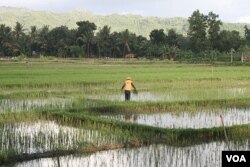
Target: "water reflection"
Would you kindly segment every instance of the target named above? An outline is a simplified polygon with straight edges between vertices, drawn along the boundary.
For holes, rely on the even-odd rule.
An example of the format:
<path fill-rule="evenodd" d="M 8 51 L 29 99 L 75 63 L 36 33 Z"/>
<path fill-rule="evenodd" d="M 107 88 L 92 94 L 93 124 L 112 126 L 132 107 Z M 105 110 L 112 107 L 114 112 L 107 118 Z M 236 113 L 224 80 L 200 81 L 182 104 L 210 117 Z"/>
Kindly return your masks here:
<path fill-rule="evenodd" d="M 137 94 L 133 94 L 132 92 L 131 99 L 133 101 L 183 101 L 194 100 L 205 99 L 203 100 L 212 99 L 223 99 L 231 97 L 246 97 L 248 96 L 250 92 L 249 88 L 245 87 L 241 88 L 234 87 L 236 88 L 220 88 L 214 89 L 216 88 L 202 89 L 189 89 L 181 90 L 183 89 L 170 90 L 158 92 L 140 92 Z M 114 94 L 97 96 L 97 95 L 88 96 L 88 98 L 93 99 L 98 99 L 116 101 L 124 101 L 124 96 L 121 92 L 121 94 Z"/>
<path fill-rule="evenodd" d="M 223 142 L 215 142 L 187 147 L 176 147 L 165 145 L 150 145 L 150 146 L 133 149 L 123 149 L 107 151 L 98 152 L 94 154 L 87 156 L 84 155 L 80 156 L 70 156 L 60 157 L 58 162 L 58 158 L 50 158 L 35 160 L 27 162 L 20 163 L 15 165 L 17 167 L 24 167 L 28 166 L 45 167 L 59 166 L 64 167 L 157 167 L 211 167 L 217 167 L 221 166 L 221 158 L 222 150 L 227 150 L 227 145 Z M 230 146 L 232 150 L 250 150 L 250 144 L 248 140 L 243 142 L 230 142 Z"/>
<path fill-rule="evenodd" d="M 56 98 L 50 98 L 48 99 L 26 99 L 18 100 L 8 99 L 4 99 L 0 100 L 0 113 L 5 112 L 15 112 L 26 111 L 30 111 L 41 108 L 55 108 L 62 109 L 68 106 L 70 107 L 71 103 L 72 105 L 72 100 L 68 99 Z"/>
<path fill-rule="evenodd" d="M 52 121 L 39 121 L 35 122 L 30 122 L 10 124 L 0 124 L 0 150 L 8 150 L 13 149 L 21 153 L 32 153 L 48 151 L 54 150 L 59 148 L 64 149 L 69 149 L 76 148 L 79 144 L 86 143 L 91 143 L 96 145 L 111 144 L 116 143 L 117 138 L 111 135 L 107 135 L 96 130 L 85 129 L 81 128 L 76 128 L 59 125 Z"/>
<path fill-rule="evenodd" d="M 157 127 L 170 128 L 204 128 L 219 127 L 221 126 L 221 122 L 220 115 L 224 116 L 223 117 L 225 126 L 230 126 L 235 125 L 246 124 L 250 123 L 250 109 L 242 109 L 232 108 L 230 109 L 226 109 L 218 111 L 199 111 L 191 113 L 192 112 L 181 112 L 177 114 L 171 113 L 144 114 L 134 114 L 127 116 L 129 115 L 107 115 L 103 117 L 107 117 L 118 120 L 132 123 L 143 124 Z"/>
<path fill-rule="evenodd" d="M 166 94 L 159 94 L 148 92 L 141 92 L 137 94 L 133 94 L 132 92 L 131 99 L 133 101 L 166 101 L 183 100 L 188 100 L 188 97 L 184 95 L 180 96 L 180 95 L 169 92 Z M 103 96 L 89 96 L 89 98 L 94 99 L 99 99 L 101 98 L 103 100 L 120 101 L 124 101 L 124 96 L 122 93 L 121 95 L 117 95 Z"/>

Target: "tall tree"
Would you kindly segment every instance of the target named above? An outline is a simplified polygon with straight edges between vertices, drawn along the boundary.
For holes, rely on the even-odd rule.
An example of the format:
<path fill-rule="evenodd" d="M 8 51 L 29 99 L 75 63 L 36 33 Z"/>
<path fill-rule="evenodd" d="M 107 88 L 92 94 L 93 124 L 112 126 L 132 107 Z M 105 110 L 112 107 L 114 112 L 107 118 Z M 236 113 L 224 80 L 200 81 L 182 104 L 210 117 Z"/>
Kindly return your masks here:
<path fill-rule="evenodd" d="M 111 48 L 110 50 L 111 46 L 110 47 L 111 39 L 111 28 L 107 26 L 104 26 L 103 28 L 98 31 L 100 32 L 97 32 L 96 37 L 96 42 L 98 50 L 98 54 L 100 58 L 101 54 L 103 56 L 110 56 L 111 54 Z"/>
<path fill-rule="evenodd" d="M 126 50 L 129 54 L 131 51 L 129 44 L 129 41 L 130 33 L 128 29 L 127 29 L 121 32 L 121 40 L 123 44 L 123 55 L 125 58 Z"/>
<path fill-rule="evenodd" d="M 15 47 L 16 45 L 15 51 L 15 55 L 17 56 L 21 54 L 22 53 L 26 53 L 28 46 L 27 44 L 28 40 L 27 36 L 25 35 L 23 25 L 20 23 L 18 22 L 17 21 L 13 31 L 14 41 L 13 40 Z"/>
<path fill-rule="evenodd" d="M 1 24 L 0 27 L 0 54 L 1 54 L 5 56 L 12 56 L 12 52 L 14 49 L 12 37 L 12 32 L 11 27 L 4 25 L 6 24 Z"/>
<path fill-rule="evenodd" d="M 235 31 L 230 31 L 224 30 L 220 33 L 219 38 L 218 49 L 222 52 L 228 52 L 232 49 L 236 50 L 237 51 L 241 45 L 242 43 L 241 36 L 240 38 L 239 32 Z"/>
<path fill-rule="evenodd" d="M 249 46 L 250 43 L 250 28 L 249 30 L 246 24 L 244 27 L 245 30 L 244 33 L 246 41 Z"/>
<path fill-rule="evenodd" d="M 68 28 L 69 27 L 63 26 L 59 26 L 61 27 L 57 27 L 51 30 L 48 35 L 49 35 L 50 51 L 51 53 L 56 54 L 59 56 L 63 56 L 64 57 L 68 54 L 69 50 L 69 45 L 70 45 L 74 44 L 70 41 L 70 32 Z"/>
<path fill-rule="evenodd" d="M 123 53 L 122 49 L 120 49 L 124 47 L 122 46 L 124 46 L 122 40 L 121 33 L 116 32 L 112 32 L 110 37 L 111 45 L 109 46 L 111 46 L 110 50 L 111 48 L 111 53 L 112 57 L 120 57 L 124 56 Z"/>
<path fill-rule="evenodd" d="M 96 26 L 95 24 L 88 21 L 81 21 L 76 23 L 78 26 L 77 37 L 77 41 L 80 45 L 85 46 L 86 52 L 88 57 L 90 57 L 90 51 L 91 43 L 93 42 L 94 34 L 95 29 L 96 31 Z"/>
<path fill-rule="evenodd" d="M 136 41 L 135 54 L 138 56 L 147 56 L 148 53 L 147 50 L 149 48 L 150 44 L 149 40 L 146 40 L 148 39 L 144 37 L 140 35 L 141 36 L 136 37 Z"/>
<path fill-rule="evenodd" d="M 150 40 L 152 43 L 153 44 L 157 45 L 161 45 L 165 43 L 166 41 L 166 36 L 163 29 L 157 30 L 159 29 L 154 29 L 156 30 L 152 30 L 150 34 Z"/>
<path fill-rule="evenodd" d="M 166 37 L 166 41 L 169 46 L 178 46 L 178 39 L 180 35 L 176 33 L 177 32 L 173 29 L 169 29 L 171 30 L 168 30 L 168 33 Z"/>
<path fill-rule="evenodd" d="M 31 26 L 30 29 L 29 37 L 30 39 L 30 49 L 32 53 L 33 54 L 37 54 L 35 53 L 39 50 L 38 41 L 38 34 L 37 27 L 35 26 Z"/>
<path fill-rule="evenodd" d="M 16 39 L 19 40 L 20 36 L 24 35 L 24 29 L 22 24 L 18 22 L 16 22 L 16 24 L 14 28 L 14 31 L 13 32 Z"/>
<path fill-rule="evenodd" d="M 38 50 L 43 52 L 43 54 L 45 54 L 49 52 L 49 46 L 50 48 L 49 43 L 49 27 L 48 25 L 44 25 L 40 31 L 39 32 L 38 36 L 39 40 L 38 41 L 40 50 Z"/>
<path fill-rule="evenodd" d="M 198 11 L 200 10 L 195 10 L 192 15 L 188 19 L 189 24 L 188 37 L 190 38 L 192 47 L 191 49 L 195 52 L 200 52 L 207 49 L 207 42 L 206 31 L 207 25 L 206 18 L 203 14 Z"/>
<path fill-rule="evenodd" d="M 213 12 L 209 12 L 208 17 L 207 15 L 208 31 L 208 35 L 209 35 L 208 37 L 210 42 L 213 49 L 218 49 L 218 44 L 220 29 L 220 25 L 221 27 L 222 23 L 220 20 L 217 20 L 219 16 L 219 15 L 214 14 Z"/>

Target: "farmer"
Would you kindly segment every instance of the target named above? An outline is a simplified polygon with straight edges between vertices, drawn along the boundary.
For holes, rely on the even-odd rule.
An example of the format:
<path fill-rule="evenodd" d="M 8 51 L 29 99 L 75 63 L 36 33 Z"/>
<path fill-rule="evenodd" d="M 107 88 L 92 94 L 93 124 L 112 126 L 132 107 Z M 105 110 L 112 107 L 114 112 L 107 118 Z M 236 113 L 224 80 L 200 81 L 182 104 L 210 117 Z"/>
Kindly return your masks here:
<path fill-rule="evenodd" d="M 127 77 L 121 89 L 122 90 L 124 90 L 125 96 L 125 101 L 129 101 L 130 99 L 132 87 L 135 91 L 136 93 L 137 91 L 136 92 L 136 88 L 133 83 L 131 77 Z"/>

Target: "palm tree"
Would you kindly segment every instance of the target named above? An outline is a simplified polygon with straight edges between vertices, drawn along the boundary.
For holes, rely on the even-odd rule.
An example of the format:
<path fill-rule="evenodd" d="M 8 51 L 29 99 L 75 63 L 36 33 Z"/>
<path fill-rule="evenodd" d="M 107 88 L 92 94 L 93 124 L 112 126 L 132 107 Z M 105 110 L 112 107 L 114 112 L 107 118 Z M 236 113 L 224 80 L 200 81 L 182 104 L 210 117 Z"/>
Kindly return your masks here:
<path fill-rule="evenodd" d="M 104 56 L 110 56 L 111 52 L 110 51 L 110 46 L 111 40 L 110 42 L 111 37 L 110 32 L 111 28 L 107 26 L 104 26 L 96 35 L 96 36 L 95 40 L 97 45 L 98 51 L 99 58 L 101 54 Z"/>
<path fill-rule="evenodd" d="M 127 48 L 127 52 L 130 53 L 131 51 L 128 43 L 130 34 L 127 28 L 125 31 L 121 32 L 121 38 L 123 45 L 124 43 L 123 52 L 123 56 L 125 57 L 126 50 Z"/>
<path fill-rule="evenodd" d="M 21 23 L 17 22 L 16 23 L 16 24 L 14 28 L 14 31 L 13 32 L 16 39 L 19 40 L 20 36 L 24 35 L 24 31 L 23 26 Z"/>
<path fill-rule="evenodd" d="M 82 34 L 78 37 L 77 38 L 76 42 L 84 48 L 85 46 L 85 52 L 87 53 L 87 57 L 90 57 L 90 44 L 93 40 L 93 36 L 91 34 L 85 33 L 83 34 Z"/>
<path fill-rule="evenodd" d="M 32 53 L 32 55 L 36 55 L 38 53 L 36 53 L 38 41 L 37 40 L 38 34 L 36 26 L 31 26 L 30 28 L 30 32 L 29 36 L 30 40 L 30 49 Z"/>
<path fill-rule="evenodd" d="M 32 41 L 34 41 L 37 36 L 37 30 L 36 26 L 31 26 L 30 29 L 31 29 L 30 36 Z"/>
<path fill-rule="evenodd" d="M 77 40 L 76 40 L 80 45 L 85 46 L 88 58 L 89 56 L 90 58 L 90 46 L 93 41 L 94 37 L 94 30 L 96 30 L 96 25 L 93 23 L 88 22 L 90 21 L 79 21 L 81 22 L 77 22 L 78 28 L 77 36 Z"/>
<path fill-rule="evenodd" d="M 50 26 L 46 25 L 45 26 L 44 25 L 38 35 L 38 43 L 41 50 L 41 51 L 46 52 L 48 51 L 49 45 L 49 27 Z"/>
<path fill-rule="evenodd" d="M 0 27 L 0 53 L 6 56 L 10 56 L 12 55 L 13 47 L 12 32 L 11 27 L 7 26 L 4 25 L 6 24 L 1 24 Z"/>

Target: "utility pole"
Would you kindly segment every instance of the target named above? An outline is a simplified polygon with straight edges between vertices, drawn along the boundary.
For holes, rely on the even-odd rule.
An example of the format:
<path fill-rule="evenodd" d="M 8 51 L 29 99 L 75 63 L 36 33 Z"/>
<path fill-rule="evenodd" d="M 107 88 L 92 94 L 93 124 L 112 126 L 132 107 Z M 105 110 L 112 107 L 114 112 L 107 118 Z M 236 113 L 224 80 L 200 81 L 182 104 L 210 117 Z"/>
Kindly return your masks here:
<path fill-rule="evenodd" d="M 233 62 L 233 52 L 235 52 L 235 51 L 232 47 L 230 51 L 231 57 L 231 65 Z"/>

